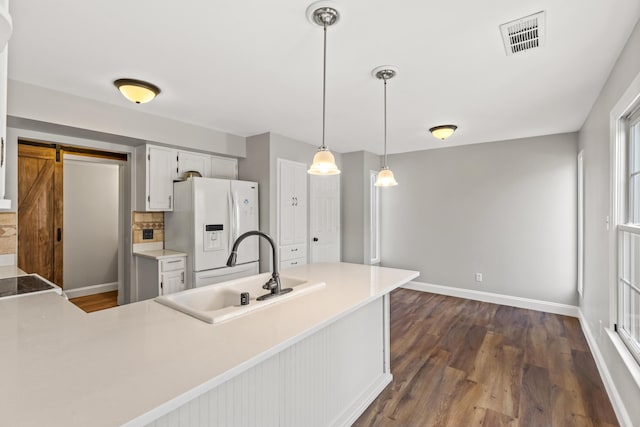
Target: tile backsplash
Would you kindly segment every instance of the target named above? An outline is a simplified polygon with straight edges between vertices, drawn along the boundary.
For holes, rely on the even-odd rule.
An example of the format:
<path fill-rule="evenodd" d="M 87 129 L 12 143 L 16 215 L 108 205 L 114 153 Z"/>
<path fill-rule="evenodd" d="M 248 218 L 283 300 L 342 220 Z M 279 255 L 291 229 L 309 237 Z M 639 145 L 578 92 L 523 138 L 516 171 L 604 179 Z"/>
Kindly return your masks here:
<path fill-rule="evenodd" d="M 134 210 L 132 221 L 132 240 L 134 244 L 144 243 L 164 242 L 164 212 L 135 212 Z M 143 239 L 143 230 L 152 230 L 153 238 L 149 239 Z"/>
<path fill-rule="evenodd" d="M 14 212 L 4 212 L 0 214 L 0 255 L 17 254 L 17 214 Z"/>

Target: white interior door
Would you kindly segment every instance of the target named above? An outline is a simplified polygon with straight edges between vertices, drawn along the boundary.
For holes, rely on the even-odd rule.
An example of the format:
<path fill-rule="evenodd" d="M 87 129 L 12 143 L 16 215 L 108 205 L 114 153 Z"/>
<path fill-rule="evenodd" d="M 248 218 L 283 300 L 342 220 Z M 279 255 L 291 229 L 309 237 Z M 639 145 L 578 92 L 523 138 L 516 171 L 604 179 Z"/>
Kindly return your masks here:
<path fill-rule="evenodd" d="M 325 262 L 340 262 L 340 175 L 322 176 L 310 175 L 309 208 L 309 221 L 310 263 Z"/>

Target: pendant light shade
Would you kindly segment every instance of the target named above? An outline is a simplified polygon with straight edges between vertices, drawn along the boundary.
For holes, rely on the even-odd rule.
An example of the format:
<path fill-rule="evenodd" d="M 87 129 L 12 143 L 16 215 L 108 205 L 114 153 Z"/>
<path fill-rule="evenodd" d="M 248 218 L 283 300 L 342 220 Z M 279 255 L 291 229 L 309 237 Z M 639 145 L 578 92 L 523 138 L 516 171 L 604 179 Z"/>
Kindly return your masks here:
<path fill-rule="evenodd" d="M 387 85 L 387 81 L 395 76 L 398 71 L 397 67 L 389 65 L 377 67 L 371 73 L 377 78 L 383 80 L 384 84 L 384 160 L 383 165 L 377 175 L 376 182 L 373 184 L 377 187 L 389 187 L 398 185 L 398 183 L 395 179 L 393 173 L 389 168 L 387 162 Z"/>
<path fill-rule="evenodd" d="M 119 90 L 125 98 L 137 104 L 146 103 L 152 100 L 160 93 L 160 89 L 156 86 L 150 83 L 133 79 L 119 79 L 114 81 L 114 84 Z"/>
<path fill-rule="evenodd" d="M 388 167 L 384 167 L 378 172 L 376 182 L 373 184 L 378 187 L 389 187 L 399 185 L 395 179 L 392 171 Z"/>
<path fill-rule="evenodd" d="M 429 129 L 433 136 L 436 138 L 443 140 L 447 139 L 449 137 L 456 131 L 457 127 L 456 125 L 439 125 L 441 126 L 436 126 Z"/>
<path fill-rule="evenodd" d="M 313 163 L 308 171 L 309 174 L 320 175 L 333 175 L 340 174 L 340 171 L 337 166 L 335 162 L 335 158 L 331 152 L 326 148 L 324 149 L 319 149 L 316 153 L 313 158 Z"/>
<path fill-rule="evenodd" d="M 314 175 L 332 175 L 341 174 L 335 162 L 335 158 L 325 144 L 326 101 L 326 61 L 327 39 L 327 27 L 336 23 L 339 19 L 339 13 L 333 6 L 333 2 L 322 1 L 314 3 L 307 8 L 307 17 L 313 23 L 323 27 L 324 35 L 323 62 L 323 81 L 322 144 L 314 156 L 312 165 L 307 172 Z"/>

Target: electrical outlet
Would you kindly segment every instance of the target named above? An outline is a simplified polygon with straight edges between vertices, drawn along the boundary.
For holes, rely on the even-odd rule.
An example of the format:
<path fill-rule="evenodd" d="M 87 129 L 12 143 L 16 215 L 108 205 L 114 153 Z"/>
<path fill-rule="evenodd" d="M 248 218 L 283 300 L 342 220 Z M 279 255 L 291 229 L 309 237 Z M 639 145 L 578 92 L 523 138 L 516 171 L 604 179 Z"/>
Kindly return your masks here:
<path fill-rule="evenodd" d="M 148 240 L 153 239 L 153 229 L 143 229 L 142 232 L 142 239 L 144 240 Z"/>
<path fill-rule="evenodd" d="M 479 272 L 475 274 L 475 281 L 478 282 L 482 282 L 483 280 L 483 274 Z"/>

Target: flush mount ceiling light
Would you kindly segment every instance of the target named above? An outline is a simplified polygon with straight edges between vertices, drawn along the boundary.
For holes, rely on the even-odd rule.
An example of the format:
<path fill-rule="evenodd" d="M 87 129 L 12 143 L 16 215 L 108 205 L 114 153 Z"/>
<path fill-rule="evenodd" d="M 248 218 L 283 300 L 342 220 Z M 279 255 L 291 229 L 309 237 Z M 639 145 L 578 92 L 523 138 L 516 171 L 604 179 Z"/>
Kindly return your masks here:
<path fill-rule="evenodd" d="M 161 91 L 157 86 L 144 81 L 133 79 L 124 78 L 122 79 L 118 79 L 113 82 L 126 99 L 137 104 L 146 103 L 155 98 Z"/>
<path fill-rule="evenodd" d="M 389 187 L 398 185 L 398 184 L 394 177 L 393 173 L 389 168 L 387 162 L 387 81 L 395 76 L 398 70 L 397 67 L 387 65 L 383 66 L 377 67 L 371 73 L 377 78 L 383 80 L 384 84 L 384 160 L 383 165 L 377 176 L 376 181 L 374 185 L 378 187 Z"/>
<path fill-rule="evenodd" d="M 457 127 L 456 125 L 439 125 L 441 126 L 436 126 L 429 129 L 429 132 L 436 138 L 443 140 L 447 139 L 449 137 L 456 131 Z"/>
<path fill-rule="evenodd" d="M 327 39 L 327 27 L 336 23 L 339 19 L 339 13 L 333 6 L 333 2 L 321 1 L 312 4 L 308 7 L 306 13 L 309 20 L 313 23 L 323 27 L 324 33 L 323 66 L 323 77 L 322 132 L 322 144 L 314 156 L 312 164 L 308 171 L 309 174 L 318 175 L 333 175 L 341 173 L 335 162 L 335 158 L 325 143 L 326 99 L 326 61 Z"/>

